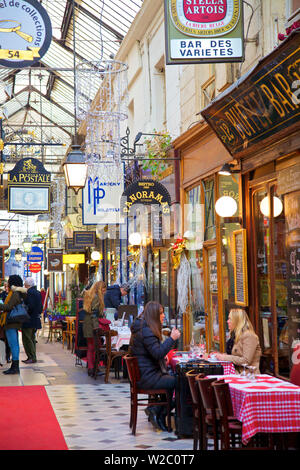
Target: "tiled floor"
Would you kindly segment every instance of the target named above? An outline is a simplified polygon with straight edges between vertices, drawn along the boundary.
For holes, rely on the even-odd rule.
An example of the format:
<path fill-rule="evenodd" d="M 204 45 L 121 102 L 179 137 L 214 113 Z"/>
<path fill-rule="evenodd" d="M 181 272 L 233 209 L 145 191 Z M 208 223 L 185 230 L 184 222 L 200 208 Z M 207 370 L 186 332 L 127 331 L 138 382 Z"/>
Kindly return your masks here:
<path fill-rule="evenodd" d="M 174 433 L 167 433 L 155 431 L 149 422 L 143 410 L 139 410 L 136 436 L 132 436 L 129 426 L 129 414 L 130 410 L 129 393 L 129 382 L 122 380 L 116 380 L 111 372 L 110 384 L 105 384 L 101 376 L 95 380 L 88 375 L 85 367 L 75 366 L 75 358 L 67 348 L 63 348 L 60 342 L 46 343 L 46 336 L 39 336 L 37 345 L 38 359 L 37 364 L 25 365 L 21 360 L 26 358 L 20 337 L 20 375 L 5 375 L 1 373 L 1 369 L 5 370 L 9 365 L 4 365 L 0 370 L 0 386 L 11 386 L 44 385 L 65 438 L 69 450 L 135 450 L 143 449 L 168 450 L 192 450 L 193 444 L 192 439 L 178 439 Z"/>

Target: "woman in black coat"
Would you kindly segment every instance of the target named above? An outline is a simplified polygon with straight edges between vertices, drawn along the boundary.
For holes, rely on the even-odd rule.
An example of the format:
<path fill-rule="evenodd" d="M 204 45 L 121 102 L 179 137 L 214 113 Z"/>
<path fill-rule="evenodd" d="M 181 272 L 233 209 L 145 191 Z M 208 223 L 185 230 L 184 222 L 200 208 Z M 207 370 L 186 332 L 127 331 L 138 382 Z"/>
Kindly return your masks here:
<path fill-rule="evenodd" d="M 164 320 L 164 314 L 163 307 L 157 302 L 150 301 L 146 305 L 144 311 L 141 316 L 136 319 L 131 328 L 131 337 L 129 353 L 137 358 L 141 377 L 138 383 L 139 387 L 145 389 L 160 389 L 165 388 L 169 390 L 170 399 L 175 387 L 175 377 L 168 374 L 165 361 L 165 357 L 171 349 L 175 348 L 175 342 L 180 336 L 180 332 L 175 328 L 173 328 L 170 336 L 162 344 L 162 327 Z M 164 422 L 165 410 L 162 406 L 153 406 L 147 408 L 145 411 L 153 425 L 161 429 L 166 430 Z"/>

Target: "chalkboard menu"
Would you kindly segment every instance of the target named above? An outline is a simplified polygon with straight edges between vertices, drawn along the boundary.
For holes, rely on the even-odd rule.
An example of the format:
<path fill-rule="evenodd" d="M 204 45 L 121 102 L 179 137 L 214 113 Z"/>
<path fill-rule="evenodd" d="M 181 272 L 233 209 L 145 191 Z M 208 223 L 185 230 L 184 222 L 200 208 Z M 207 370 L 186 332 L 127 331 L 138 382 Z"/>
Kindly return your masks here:
<path fill-rule="evenodd" d="M 0 279 L 3 280 L 4 278 L 4 248 L 0 248 Z"/>
<path fill-rule="evenodd" d="M 235 304 L 242 306 L 248 306 L 248 293 L 247 270 L 247 262 L 246 239 L 246 229 L 241 229 L 233 232 L 233 246 L 234 254 L 233 258 L 234 262 L 234 275 L 235 297 Z"/>

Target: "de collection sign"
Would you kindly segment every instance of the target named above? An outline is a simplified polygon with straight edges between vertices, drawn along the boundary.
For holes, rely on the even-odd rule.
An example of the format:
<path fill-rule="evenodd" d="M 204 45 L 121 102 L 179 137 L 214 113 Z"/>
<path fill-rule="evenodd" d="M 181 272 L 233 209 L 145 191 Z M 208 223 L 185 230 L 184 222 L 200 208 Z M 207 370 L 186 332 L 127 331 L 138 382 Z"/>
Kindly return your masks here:
<path fill-rule="evenodd" d="M 50 45 L 52 37 L 52 31 L 51 22 L 47 12 L 40 2 L 36 0 L 0 0 L 0 65 L 12 68 L 18 68 L 27 67 L 40 60 L 46 53 Z"/>
<path fill-rule="evenodd" d="M 166 46 L 166 64 L 197 63 L 230 62 L 239 62 L 244 60 L 243 25 L 243 7 L 242 0 L 165 0 L 165 24 Z"/>

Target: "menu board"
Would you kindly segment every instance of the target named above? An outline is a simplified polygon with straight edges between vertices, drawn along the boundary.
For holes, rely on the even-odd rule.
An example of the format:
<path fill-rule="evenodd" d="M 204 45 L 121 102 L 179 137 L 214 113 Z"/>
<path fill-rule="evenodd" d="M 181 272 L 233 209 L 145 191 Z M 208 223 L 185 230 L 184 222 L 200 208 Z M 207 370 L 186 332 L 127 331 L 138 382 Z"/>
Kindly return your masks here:
<path fill-rule="evenodd" d="M 233 258 L 234 262 L 234 275 L 235 297 L 235 304 L 242 306 L 248 306 L 248 291 L 247 268 L 247 258 L 246 235 L 246 229 L 241 229 L 233 232 L 233 246 L 234 254 Z"/>

